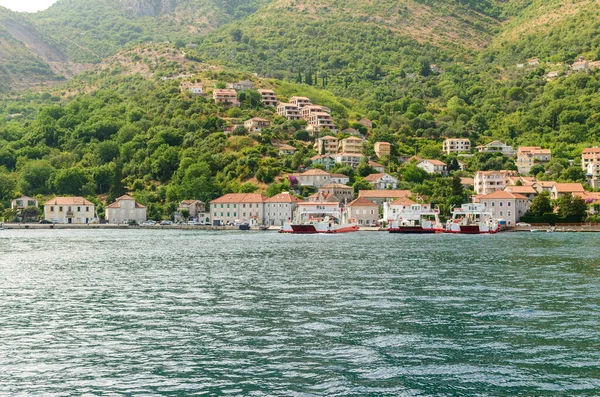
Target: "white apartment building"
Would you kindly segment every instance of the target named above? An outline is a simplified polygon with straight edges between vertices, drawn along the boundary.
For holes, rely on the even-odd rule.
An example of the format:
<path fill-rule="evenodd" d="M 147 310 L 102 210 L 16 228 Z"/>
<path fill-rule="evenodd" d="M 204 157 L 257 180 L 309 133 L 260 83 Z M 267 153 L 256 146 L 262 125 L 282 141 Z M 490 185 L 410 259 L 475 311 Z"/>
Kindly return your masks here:
<path fill-rule="evenodd" d="M 417 168 L 422 168 L 430 174 L 438 173 L 439 174 L 445 175 L 448 173 L 447 166 L 445 163 L 439 160 L 433 160 L 426 159 L 417 164 Z"/>
<path fill-rule="evenodd" d="M 289 103 L 280 102 L 277 106 L 277 111 L 278 115 L 283 117 L 289 120 L 300 120 L 301 118 L 300 109 L 295 104 Z"/>
<path fill-rule="evenodd" d="M 591 148 L 586 148 L 582 153 L 582 161 L 581 165 L 583 170 L 588 171 L 588 165 L 591 163 L 600 163 L 600 148 L 598 147 L 595 147 Z"/>
<path fill-rule="evenodd" d="M 332 156 L 337 164 L 338 163 L 355 168 L 359 165 L 364 156 L 362 154 L 354 153 L 338 153 L 333 155 Z"/>
<path fill-rule="evenodd" d="M 509 157 L 513 157 L 515 154 L 515 149 L 511 146 L 504 143 L 498 140 L 495 140 L 485 145 L 482 145 L 477 147 L 478 152 L 483 153 L 501 153 L 505 156 Z"/>
<path fill-rule="evenodd" d="M 338 139 L 335 137 L 327 135 L 316 139 L 314 146 L 314 148 L 318 153 L 322 155 L 327 154 L 336 154 L 338 151 Z"/>
<path fill-rule="evenodd" d="M 291 97 L 289 102 L 292 104 L 296 105 L 298 108 L 302 108 L 306 106 L 312 105 L 312 101 L 309 98 L 300 96 L 295 96 Z"/>
<path fill-rule="evenodd" d="M 512 172 L 508 171 L 479 171 L 475 174 L 474 181 L 474 189 L 477 195 L 486 195 L 494 192 L 499 191 L 505 190 L 507 183 L 507 176 L 512 176 Z"/>
<path fill-rule="evenodd" d="M 314 134 L 319 132 L 326 128 L 332 131 L 335 131 L 335 125 L 332 118 L 328 113 L 322 112 L 313 112 L 309 115 L 308 122 L 309 127 L 306 129 L 310 132 Z"/>
<path fill-rule="evenodd" d="M 362 153 L 363 146 L 364 140 L 355 136 L 351 136 L 340 141 L 338 149 L 340 152 L 351 153 L 355 153 L 359 154 Z"/>
<path fill-rule="evenodd" d="M 517 166 L 519 173 L 524 174 L 528 174 L 533 166 L 537 164 L 545 165 L 547 163 L 551 160 L 551 149 L 543 149 L 540 147 L 519 147 L 517 153 Z"/>
<path fill-rule="evenodd" d="M 238 106 L 240 105 L 240 103 L 237 96 L 237 92 L 233 89 L 215 89 L 213 92 L 213 97 L 215 104 L 219 105 L 219 104 L 227 107 Z"/>
<path fill-rule="evenodd" d="M 300 186 L 311 186 L 317 188 L 319 188 L 328 184 L 331 183 L 331 176 L 328 172 L 318 169 L 312 169 L 300 174 L 293 174 L 297 179 Z"/>
<path fill-rule="evenodd" d="M 261 102 L 262 102 L 264 106 L 268 106 L 277 107 L 278 103 L 275 92 L 273 90 L 263 89 L 259 89 L 258 91 L 261 96 Z"/>
<path fill-rule="evenodd" d="M 390 175 L 386 173 L 379 173 L 377 174 L 372 174 L 367 176 L 364 180 L 371 184 L 375 190 L 396 189 L 398 184 L 398 180 Z"/>
<path fill-rule="evenodd" d="M 443 143 L 443 152 L 447 154 L 463 152 L 467 152 L 471 150 L 471 143 L 469 139 L 455 138 L 447 138 Z"/>

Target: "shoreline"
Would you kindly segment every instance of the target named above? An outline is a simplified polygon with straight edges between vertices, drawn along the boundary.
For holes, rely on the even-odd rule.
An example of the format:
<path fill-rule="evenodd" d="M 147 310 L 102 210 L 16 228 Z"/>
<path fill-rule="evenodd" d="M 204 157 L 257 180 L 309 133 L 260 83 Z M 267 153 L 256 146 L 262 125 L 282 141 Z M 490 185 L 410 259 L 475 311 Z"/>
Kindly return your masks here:
<path fill-rule="evenodd" d="M 116 224 L 90 224 L 86 225 L 66 224 L 5 224 L 0 224 L 0 230 L 186 230 L 209 231 L 237 231 L 242 229 L 238 226 L 179 225 L 153 226 L 135 226 Z M 540 226 L 516 227 L 503 230 L 501 233 L 519 233 L 542 232 L 571 233 L 600 233 L 600 226 L 582 225 L 578 226 Z M 249 229 L 252 231 L 277 232 L 282 228 L 277 226 L 263 227 L 254 226 Z M 376 227 L 360 227 L 359 232 L 386 232 L 389 230 Z"/>

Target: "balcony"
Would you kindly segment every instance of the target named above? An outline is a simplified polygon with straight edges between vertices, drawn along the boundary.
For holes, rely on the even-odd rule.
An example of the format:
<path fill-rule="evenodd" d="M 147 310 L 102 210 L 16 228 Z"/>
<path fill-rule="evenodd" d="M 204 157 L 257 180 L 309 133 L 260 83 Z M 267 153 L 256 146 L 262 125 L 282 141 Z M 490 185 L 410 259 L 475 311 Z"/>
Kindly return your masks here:
<path fill-rule="evenodd" d="M 74 217 L 74 212 L 72 211 L 67 211 L 66 214 L 66 216 L 71 218 Z"/>

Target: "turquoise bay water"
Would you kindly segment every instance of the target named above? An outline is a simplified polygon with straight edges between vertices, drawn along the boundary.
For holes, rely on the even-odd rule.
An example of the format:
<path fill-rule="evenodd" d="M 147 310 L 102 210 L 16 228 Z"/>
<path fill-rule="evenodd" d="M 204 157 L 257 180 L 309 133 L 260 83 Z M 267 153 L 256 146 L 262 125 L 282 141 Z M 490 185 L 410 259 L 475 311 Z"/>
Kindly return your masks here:
<path fill-rule="evenodd" d="M 580 396 L 600 396 L 600 234 L 501 234 L 490 236 L 406 236 L 375 233 L 317 236 L 299 236 L 246 232 L 197 232 L 154 230 L 112 231 L 0 231 L 0 395 L 68 396 L 72 395 L 255 396 Z"/>

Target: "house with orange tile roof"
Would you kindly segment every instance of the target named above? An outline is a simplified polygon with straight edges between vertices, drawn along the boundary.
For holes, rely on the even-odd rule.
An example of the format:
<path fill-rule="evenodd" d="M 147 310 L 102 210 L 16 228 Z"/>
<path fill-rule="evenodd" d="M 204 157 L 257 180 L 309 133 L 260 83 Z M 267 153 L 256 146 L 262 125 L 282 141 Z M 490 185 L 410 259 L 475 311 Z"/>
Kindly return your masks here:
<path fill-rule="evenodd" d="M 335 165 L 335 159 L 330 155 L 316 155 L 311 158 L 312 165 L 319 165 L 323 166 L 326 170 L 331 170 Z"/>
<path fill-rule="evenodd" d="M 338 150 L 338 140 L 335 136 L 326 135 L 316 139 L 314 145 L 314 149 L 321 155 L 328 155 L 337 154 Z"/>
<path fill-rule="evenodd" d="M 344 185 L 348 184 L 350 181 L 350 177 L 344 174 L 339 174 L 335 173 L 337 174 L 331 174 L 331 183 L 343 184 Z"/>
<path fill-rule="evenodd" d="M 302 109 L 303 107 L 312 105 L 312 101 L 307 97 L 299 96 L 292 96 L 289 101 L 289 103 L 296 105 L 298 108 Z"/>
<path fill-rule="evenodd" d="M 359 190 L 359 194 L 358 197 L 364 197 L 377 204 L 380 205 L 387 201 L 393 201 L 399 198 L 412 196 L 410 190 Z"/>
<path fill-rule="evenodd" d="M 392 189 L 396 189 L 398 184 L 398 180 L 390 175 L 386 173 L 380 173 L 376 174 L 372 174 L 365 177 L 364 180 L 370 184 L 376 190 Z"/>
<path fill-rule="evenodd" d="M 385 167 L 382 165 L 374 161 L 370 160 L 369 159 L 368 166 L 369 166 L 376 170 L 377 172 L 381 173 L 385 172 Z"/>
<path fill-rule="evenodd" d="M 339 143 L 338 151 L 348 153 L 358 153 L 358 154 L 362 153 L 363 145 L 364 141 L 360 138 L 355 136 L 351 136 L 341 140 Z"/>
<path fill-rule="evenodd" d="M 270 226 L 283 226 L 284 222 L 292 222 L 298 204 L 302 201 L 288 192 L 282 192 L 266 200 L 265 205 L 265 225 Z"/>
<path fill-rule="evenodd" d="M 319 193 L 328 195 L 332 195 L 338 198 L 341 202 L 350 203 L 354 198 L 354 191 L 352 187 L 344 184 L 336 183 L 331 183 L 324 186 L 319 189 Z"/>
<path fill-rule="evenodd" d="M 98 221 L 95 209 L 95 204 L 81 197 L 57 197 L 47 201 L 44 205 L 44 219 L 51 222 L 59 224 L 86 224 L 95 223 Z"/>
<path fill-rule="evenodd" d="M 475 202 L 483 204 L 492 214 L 493 218 L 498 219 L 502 219 L 506 221 L 507 226 L 514 227 L 519 222 L 521 217 L 529 210 L 531 203 L 529 199 L 525 196 L 517 193 L 513 193 L 506 191 L 498 191 L 485 195 L 476 196 Z"/>
<path fill-rule="evenodd" d="M 484 195 L 498 191 L 504 190 L 508 183 L 506 179 L 510 176 L 516 176 L 516 171 L 500 170 L 502 171 L 479 171 L 475 174 L 474 181 L 474 186 L 476 194 L 480 195 Z"/>
<path fill-rule="evenodd" d="M 443 143 L 443 152 L 447 154 L 465 152 L 471 151 L 471 143 L 469 139 L 459 138 L 446 138 Z"/>
<path fill-rule="evenodd" d="M 277 114 L 282 117 L 286 118 L 288 120 L 300 120 L 301 116 L 299 107 L 291 103 L 279 102 L 277 106 Z"/>
<path fill-rule="evenodd" d="M 547 164 L 551 159 L 551 149 L 543 149 L 537 146 L 520 146 L 517 151 L 517 160 L 516 164 L 520 174 L 528 174 L 534 166 L 538 164 L 543 165 Z"/>
<path fill-rule="evenodd" d="M 179 203 L 177 210 L 176 219 L 182 218 L 181 215 L 183 211 L 187 211 L 189 218 L 196 220 L 199 222 L 206 223 L 210 224 L 210 217 L 206 209 L 205 203 L 199 200 L 184 200 Z"/>
<path fill-rule="evenodd" d="M 261 101 L 265 107 L 266 106 L 277 107 L 278 103 L 278 100 L 276 99 L 276 95 L 274 91 L 269 89 L 259 89 L 258 92 L 261 96 Z"/>
<path fill-rule="evenodd" d="M 228 107 L 239 106 L 240 104 L 237 96 L 237 92 L 233 89 L 215 89 L 213 92 L 213 97 L 215 104 L 224 106 Z"/>
<path fill-rule="evenodd" d="M 582 155 L 582 160 L 581 164 L 582 168 L 584 171 L 588 171 L 588 165 L 591 163 L 600 163 L 600 148 L 598 147 L 595 147 L 591 148 L 587 148 L 583 150 Z"/>
<path fill-rule="evenodd" d="M 395 221 L 398 219 L 399 215 L 405 212 L 410 211 L 411 206 L 416 205 L 416 202 L 407 197 L 401 197 L 397 199 L 390 202 L 383 202 L 383 219 L 387 222 Z M 429 205 L 425 205 L 424 210 L 428 210 L 430 207 Z"/>
<path fill-rule="evenodd" d="M 364 157 L 364 155 L 357 153 L 346 153 L 342 152 L 342 153 L 333 154 L 332 157 L 334 158 L 335 162 L 349 167 L 356 168 Z"/>
<path fill-rule="evenodd" d="M 447 165 L 443 162 L 439 160 L 424 159 L 419 164 L 418 162 L 417 167 L 422 169 L 431 174 L 435 174 L 435 173 L 443 175 L 448 175 Z"/>
<path fill-rule="evenodd" d="M 263 118 L 255 117 L 244 122 L 244 126 L 250 134 L 251 133 L 259 133 L 264 129 L 270 127 L 271 124 L 269 120 Z"/>
<path fill-rule="evenodd" d="M 363 197 L 360 197 L 355 200 L 348 204 L 347 203 L 346 209 L 348 212 L 348 219 L 355 219 L 359 226 L 377 226 L 379 218 L 379 206 L 371 201 Z"/>
<path fill-rule="evenodd" d="M 325 112 L 311 112 L 307 121 L 308 121 L 308 126 L 306 129 L 309 133 L 314 134 L 320 133 L 324 130 L 337 131 L 333 120 L 330 114 Z"/>
<path fill-rule="evenodd" d="M 114 200 L 116 201 L 106 207 L 105 216 L 106 221 L 113 224 L 132 223 L 134 222 L 139 225 L 147 220 L 146 207 L 136 202 L 134 198 L 128 195 L 124 195 Z"/>
<path fill-rule="evenodd" d="M 220 197 L 210 202 L 211 223 L 217 226 L 229 224 L 234 224 L 247 223 L 254 226 L 259 225 L 263 225 L 265 220 L 265 213 L 264 209 L 267 197 L 261 194 L 251 193 L 240 193 L 236 194 L 232 193 Z"/>
<path fill-rule="evenodd" d="M 526 197 L 530 200 L 533 200 L 538 194 L 538 192 L 531 186 L 520 186 L 508 185 L 510 186 L 506 186 L 505 191 L 516 194 L 520 194 Z"/>
<path fill-rule="evenodd" d="M 387 142 L 376 142 L 374 146 L 374 150 L 377 157 L 377 158 L 388 157 L 391 155 L 391 144 Z"/>
<path fill-rule="evenodd" d="M 565 196 L 569 194 L 573 196 L 581 196 L 585 193 L 585 189 L 581 183 L 555 183 L 550 192 L 551 199 L 555 200 Z"/>
<path fill-rule="evenodd" d="M 312 169 L 299 174 L 293 174 L 297 179 L 300 186 L 308 186 L 318 188 L 331 183 L 331 176 L 328 172 L 318 169 Z"/>

